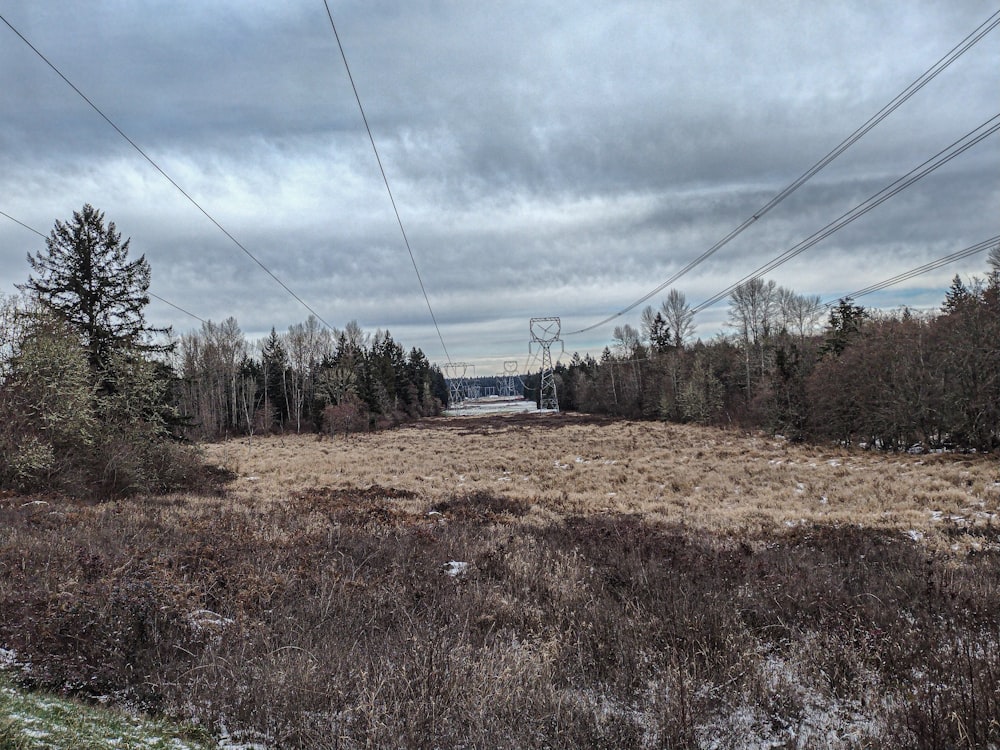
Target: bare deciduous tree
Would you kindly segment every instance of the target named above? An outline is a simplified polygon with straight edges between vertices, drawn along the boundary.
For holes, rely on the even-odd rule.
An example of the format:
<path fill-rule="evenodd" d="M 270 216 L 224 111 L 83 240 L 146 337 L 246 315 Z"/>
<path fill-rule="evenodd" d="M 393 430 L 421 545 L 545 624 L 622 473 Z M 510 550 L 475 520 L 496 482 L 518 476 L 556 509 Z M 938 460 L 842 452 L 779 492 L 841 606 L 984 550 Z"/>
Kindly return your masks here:
<path fill-rule="evenodd" d="M 780 327 L 791 335 L 798 337 L 801 342 L 808 336 L 814 333 L 823 316 L 824 309 L 822 305 L 821 298 L 817 295 L 810 296 L 798 294 L 781 286 L 778 290 L 778 304 L 780 315 Z"/>
<path fill-rule="evenodd" d="M 676 289 L 671 289 L 666 298 L 661 304 L 661 313 L 670 333 L 673 345 L 679 348 L 688 342 L 694 334 L 695 326 L 693 321 L 694 314 L 683 293 Z"/>
<path fill-rule="evenodd" d="M 328 330 L 323 327 L 315 316 L 310 315 L 305 322 L 291 325 L 284 340 L 292 373 L 289 385 L 291 400 L 291 412 L 296 424 L 296 432 L 301 431 L 303 413 L 306 402 L 314 394 L 314 382 L 324 357 L 332 357 L 333 352 L 332 339 Z"/>
<path fill-rule="evenodd" d="M 641 342 L 641 338 L 639 332 L 632 326 L 628 324 L 614 327 L 613 338 L 615 342 L 615 347 L 621 357 L 630 358 L 634 357 Z"/>
<path fill-rule="evenodd" d="M 744 349 L 746 384 L 746 396 L 749 401 L 752 391 L 752 364 L 759 363 L 758 374 L 766 370 L 766 341 L 772 334 L 778 309 L 778 288 L 774 281 L 765 281 L 761 278 L 754 278 L 737 287 L 730 296 L 731 307 L 729 312 L 730 322 L 736 329 Z"/>

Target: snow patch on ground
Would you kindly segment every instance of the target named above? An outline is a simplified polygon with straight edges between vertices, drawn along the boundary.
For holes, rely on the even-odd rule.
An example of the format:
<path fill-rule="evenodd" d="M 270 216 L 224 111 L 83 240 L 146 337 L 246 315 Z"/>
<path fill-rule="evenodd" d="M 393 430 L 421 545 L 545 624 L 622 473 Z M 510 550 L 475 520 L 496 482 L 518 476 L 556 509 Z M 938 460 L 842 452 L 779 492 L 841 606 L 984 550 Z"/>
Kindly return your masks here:
<path fill-rule="evenodd" d="M 534 401 L 502 399 L 494 398 L 485 398 L 474 400 L 468 400 L 444 411 L 444 416 L 479 416 L 495 414 L 516 414 L 532 412 L 543 413 L 557 413 L 553 410 L 539 410 Z"/>
<path fill-rule="evenodd" d="M 698 747 L 715 750 L 734 747 L 760 750 L 775 748 L 850 748 L 865 746 L 865 742 L 878 734 L 878 728 L 864 712 L 860 702 L 840 699 L 810 686 L 811 681 L 805 666 L 792 657 L 774 654 L 763 657 L 757 666 L 759 685 L 767 691 L 778 710 L 771 712 L 759 701 L 746 700 L 734 706 L 720 710 L 715 719 L 697 729 Z M 791 723 L 783 717 L 795 716 Z"/>
<path fill-rule="evenodd" d="M 230 618 L 225 617 L 207 609 L 200 609 L 190 612 L 187 616 L 187 621 L 194 631 L 207 631 L 216 632 L 235 622 Z"/>
<path fill-rule="evenodd" d="M 269 746 L 264 742 L 262 737 L 255 737 L 246 740 L 242 732 L 238 738 L 230 733 L 225 724 L 220 725 L 220 735 L 219 746 L 220 750 L 270 750 Z"/>
<path fill-rule="evenodd" d="M 460 561 L 449 561 L 443 565 L 443 570 L 445 574 L 451 577 L 456 577 L 467 572 L 470 564 L 468 562 Z"/>
<path fill-rule="evenodd" d="M 968 525 L 968 521 L 966 517 L 958 514 L 945 514 L 943 511 L 935 510 L 930 511 L 931 521 L 938 522 L 947 521 L 959 525 Z M 987 517 L 992 514 L 983 514 L 985 515 L 976 514 L 980 517 Z"/>

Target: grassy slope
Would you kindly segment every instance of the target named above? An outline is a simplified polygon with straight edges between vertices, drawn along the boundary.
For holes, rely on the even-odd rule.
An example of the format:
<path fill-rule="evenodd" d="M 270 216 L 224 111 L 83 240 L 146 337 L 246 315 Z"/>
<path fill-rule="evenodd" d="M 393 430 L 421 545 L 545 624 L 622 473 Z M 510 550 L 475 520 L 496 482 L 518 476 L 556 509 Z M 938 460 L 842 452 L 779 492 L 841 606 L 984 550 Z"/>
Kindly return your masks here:
<path fill-rule="evenodd" d="M 79 702 L 40 693 L 20 690 L 0 672 L 0 750 L 22 750 L 62 748 L 69 750 L 194 750 L 217 747 L 216 743 L 203 731 L 166 722 L 153 720 L 113 709 L 86 705 Z"/>

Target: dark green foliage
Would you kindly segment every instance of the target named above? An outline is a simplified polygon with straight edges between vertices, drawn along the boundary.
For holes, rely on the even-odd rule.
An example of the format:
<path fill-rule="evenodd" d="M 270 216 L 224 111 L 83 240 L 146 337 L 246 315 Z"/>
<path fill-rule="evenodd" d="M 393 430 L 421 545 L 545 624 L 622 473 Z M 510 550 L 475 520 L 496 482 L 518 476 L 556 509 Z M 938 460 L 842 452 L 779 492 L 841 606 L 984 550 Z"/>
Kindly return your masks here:
<path fill-rule="evenodd" d="M 823 350 L 837 356 L 841 354 L 853 338 L 860 330 L 864 321 L 868 317 L 864 308 L 854 304 L 850 298 L 843 298 L 830 312 L 828 331 Z"/>
<path fill-rule="evenodd" d="M 960 276 L 956 274 L 949 289 L 946 293 L 945 300 L 941 310 L 945 313 L 951 313 L 958 312 L 964 304 L 968 302 L 972 296 L 969 290 L 962 281 Z"/>
<path fill-rule="evenodd" d="M 447 399 L 447 389 L 439 369 L 431 365 L 422 351 L 414 346 L 408 355 L 386 330 L 368 336 L 352 321 L 343 331 L 329 332 L 314 318 L 292 326 L 284 336 L 273 330 L 259 345 L 259 354 L 247 342 L 234 317 L 220 324 L 206 321 L 199 331 L 183 335 L 180 344 L 180 387 L 176 403 L 180 412 L 189 416 L 188 437 L 213 439 L 227 435 L 288 430 L 339 434 L 395 426 L 405 420 L 437 414 Z"/>
<path fill-rule="evenodd" d="M 260 360 L 256 364 L 256 390 L 254 404 L 255 422 L 252 426 L 267 433 L 272 431 L 278 426 L 286 423 L 290 416 L 290 401 L 288 391 L 289 374 L 287 353 L 281 338 L 272 326 L 270 335 L 262 342 Z"/>
<path fill-rule="evenodd" d="M 654 318 L 649 334 L 650 344 L 652 349 L 657 352 L 664 352 L 673 345 L 675 345 L 675 337 L 666 322 L 661 313 L 657 312 Z"/>
<path fill-rule="evenodd" d="M 449 396 L 447 382 L 443 373 L 437 365 L 433 365 L 430 369 L 429 374 L 429 385 L 425 390 L 424 402 L 425 406 L 429 403 L 432 405 L 439 404 L 442 406 L 447 406 L 449 402 Z"/>
<path fill-rule="evenodd" d="M 800 341 L 783 332 L 776 343 L 774 357 L 774 370 L 768 387 L 763 392 L 757 405 L 760 416 L 770 431 L 783 434 L 792 439 L 801 439 L 809 433 L 810 402 L 806 387 L 806 378 L 815 366 L 816 348 L 815 341 L 809 340 Z"/>
<path fill-rule="evenodd" d="M 148 334 L 159 332 L 146 326 L 143 310 L 149 301 L 150 268 L 143 255 L 134 260 L 128 260 L 129 240 L 122 241 L 113 221 L 104 225 L 104 214 L 86 203 L 68 224 L 58 220 L 46 241 L 46 250 L 27 257 L 33 273 L 22 287 L 81 334 L 92 370 L 97 371 L 107 367 L 115 350 L 155 349 L 146 340 Z"/>

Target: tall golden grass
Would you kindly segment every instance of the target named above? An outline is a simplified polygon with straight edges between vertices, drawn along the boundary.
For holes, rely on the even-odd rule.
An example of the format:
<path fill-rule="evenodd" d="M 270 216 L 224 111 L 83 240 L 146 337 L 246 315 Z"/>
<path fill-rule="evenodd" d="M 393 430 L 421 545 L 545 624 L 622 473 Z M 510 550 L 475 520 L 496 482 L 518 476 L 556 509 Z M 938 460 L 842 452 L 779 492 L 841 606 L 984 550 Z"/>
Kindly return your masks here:
<path fill-rule="evenodd" d="M 292 435 L 235 440 L 205 446 L 207 460 L 238 475 L 232 494 L 249 502 L 280 501 L 291 492 L 317 487 L 344 489 L 376 485 L 406 490 L 414 497 L 397 505 L 415 515 L 426 513 L 429 505 L 456 493 L 484 492 L 530 503 L 529 519 L 544 522 L 571 514 L 638 513 L 650 520 L 686 524 L 694 528 L 734 535 L 764 532 L 800 524 L 850 524 L 915 533 L 927 545 L 963 551 L 984 545 L 981 527 L 997 524 L 1000 504 L 1000 470 L 994 457 L 971 454 L 902 454 L 791 443 L 783 438 L 703 427 L 652 422 L 605 421 L 579 417 L 532 415 L 442 418 L 377 433 L 338 438 Z"/>

